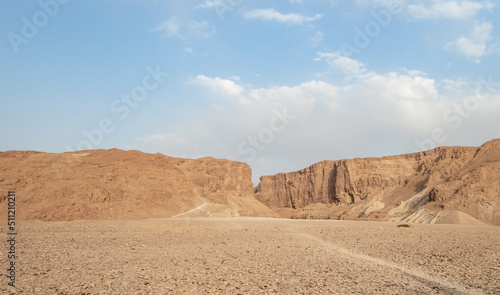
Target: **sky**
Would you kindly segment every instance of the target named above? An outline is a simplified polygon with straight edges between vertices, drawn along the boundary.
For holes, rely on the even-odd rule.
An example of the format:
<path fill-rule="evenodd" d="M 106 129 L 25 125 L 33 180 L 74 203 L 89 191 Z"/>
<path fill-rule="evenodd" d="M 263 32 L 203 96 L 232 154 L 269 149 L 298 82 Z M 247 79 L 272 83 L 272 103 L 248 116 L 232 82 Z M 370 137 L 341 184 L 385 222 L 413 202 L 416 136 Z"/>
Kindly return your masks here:
<path fill-rule="evenodd" d="M 319 161 L 361 157 L 376 157 L 416 152 L 440 146 L 476 146 L 500 136 L 500 2 L 472 0 L 316 0 L 261 1 L 257 0 L 149 0 L 98 1 L 58 0 L 18 1 L 0 0 L 0 150 L 33 150 L 47 152 L 118 148 L 188 158 L 213 157 L 245 162 L 252 167 L 252 180 L 256 186 L 260 176 L 299 170 Z"/>

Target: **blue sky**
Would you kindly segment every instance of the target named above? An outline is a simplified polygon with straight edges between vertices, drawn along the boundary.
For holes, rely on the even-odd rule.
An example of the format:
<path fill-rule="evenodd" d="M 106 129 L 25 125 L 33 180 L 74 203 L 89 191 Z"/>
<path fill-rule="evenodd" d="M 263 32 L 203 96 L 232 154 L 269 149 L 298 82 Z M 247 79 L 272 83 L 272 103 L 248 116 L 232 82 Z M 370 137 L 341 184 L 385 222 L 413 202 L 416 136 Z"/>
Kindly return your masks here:
<path fill-rule="evenodd" d="M 264 1 L 230 0 L 72 1 L 64 0 L 17 1 L 0 0 L 0 110 L 0 150 L 35 150 L 49 152 L 62 152 L 80 149 L 133 149 L 172 156 L 193 158 L 209 156 L 246 162 L 253 168 L 253 181 L 257 185 L 259 176 L 301 169 L 320 160 L 389 155 L 413 152 L 442 145 L 477 145 L 500 136 L 500 72 L 500 22 L 498 1 L 446 0 Z"/>

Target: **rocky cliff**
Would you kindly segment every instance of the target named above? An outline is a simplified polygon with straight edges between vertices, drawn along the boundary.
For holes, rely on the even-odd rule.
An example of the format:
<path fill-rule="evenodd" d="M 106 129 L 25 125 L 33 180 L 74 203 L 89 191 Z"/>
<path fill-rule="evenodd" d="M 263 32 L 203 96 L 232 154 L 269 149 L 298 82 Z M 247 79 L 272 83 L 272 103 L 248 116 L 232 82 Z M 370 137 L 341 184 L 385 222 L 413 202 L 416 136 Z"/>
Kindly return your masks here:
<path fill-rule="evenodd" d="M 261 182 L 255 189 L 256 198 L 273 209 L 284 217 L 301 218 L 384 220 L 437 223 L 483 223 L 500 225 L 500 138 L 486 143 L 480 147 L 443 147 L 424 152 L 379 158 L 359 158 L 335 161 L 322 161 L 300 171 L 261 177 Z"/>
<path fill-rule="evenodd" d="M 126 151 L 115 149 L 54 154 L 35 152 L 12 151 L 0 153 L 0 214 L 6 216 L 7 205 L 6 200 L 8 190 L 15 190 L 17 199 L 17 218 L 24 219 L 57 220 L 90 219 L 125 219 L 171 217 L 176 215 L 193 216 L 277 216 L 274 212 L 262 204 L 254 198 L 250 167 L 244 163 L 210 158 L 192 159 L 173 158 L 160 154 L 148 154 L 137 151 Z"/>

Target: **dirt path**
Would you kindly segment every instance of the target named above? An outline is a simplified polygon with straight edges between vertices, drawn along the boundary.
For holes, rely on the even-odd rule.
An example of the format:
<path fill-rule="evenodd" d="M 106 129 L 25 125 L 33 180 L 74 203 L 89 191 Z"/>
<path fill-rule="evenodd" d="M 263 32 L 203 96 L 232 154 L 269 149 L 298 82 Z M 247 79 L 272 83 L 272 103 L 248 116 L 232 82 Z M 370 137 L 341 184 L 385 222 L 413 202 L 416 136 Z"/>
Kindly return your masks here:
<path fill-rule="evenodd" d="M 384 260 L 367 255 L 353 252 L 354 251 L 348 249 L 326 241 L 312 235 L 303 233 L 302 236 L 309 239 L 316 241 L 324 248 L 333 253 L 343 255 L 359 264 L 371 264 L 377 267 L 384 269 L 384 272 L 399 272 L 415 280 L 423 283 L 434 289 L 438 289 L 453 294 L 483 294 L 482 290 L 468 289 L 459 284 L 450 282 L 446 280 L 433 278 L 431 274 L 410 267 L 397 264 Z"/>
<path fill-rule="evenodd" d="M 205 213 L 209 216 L 207 217 L 212 217 L 212 214 L 211 216 L 210 211 L 205 210 L 201 209 L 210 203 L 205 202 L 204 203 L 195 208 L 190 210 L 183 213 L 181 213 L 171 217 L 172 218 L 174 218 L 184 216 L 199 210 L 200 211 L 207 212 Z"/>

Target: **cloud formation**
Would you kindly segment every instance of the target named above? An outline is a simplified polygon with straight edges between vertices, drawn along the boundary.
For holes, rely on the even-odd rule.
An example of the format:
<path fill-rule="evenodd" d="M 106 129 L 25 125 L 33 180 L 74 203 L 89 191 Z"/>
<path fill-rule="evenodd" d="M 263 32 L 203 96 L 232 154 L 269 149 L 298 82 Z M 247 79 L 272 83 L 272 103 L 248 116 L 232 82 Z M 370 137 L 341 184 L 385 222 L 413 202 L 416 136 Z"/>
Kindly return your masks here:
<path fill-rule="evenodd" d="M 179 17 L 174 16 L 160 24 L 152 30 L 155 31 L 162 32 L 165 37 L 177 37 L 183 41 L 187 41 L 193 39 L 205 38 L 209 38 L 215 36 L 216 32 L 215 27 L 205 20 L 200 22 L 192 20 L 179 18 Z"/>
<path fill-rule="evenodd" d="M 213 8 L 220 7 L 224 4 L 224 0 L 207 0 L 203 2 L 203 3 L 196 6 L 195 5 L 195 9 L 203 8 L 204 9 L 209 9 Z"/>
<path fill-rule="evenodd" d="M 250 163 L 255 175 L 275 173 L 274 167 L 280 167 L 281 172 L 291 169 L 300 169 L 317 161 L 339 157 L 366 156 L 378 149 L 369 145 L 371 140 L 382 146 L 383 154 L 390 153 L 391 142 L 385 142 L 380 138 L 392 138 L 409 151 L 418 150 L 414 140 L 429 137 L 434 128 L 442 126 L 448 136 L 475 136 L 462 130 L 458 133 L 453 129 L 455 125 L 443 120 L 445 114 L 448 120 L 456 120 L 455 110 L 460 102 L 473 96 L 478 107 L 467 115 L 468 124 L 478 125 L 484 120 L 495 120 L 490 108 L 500 104 L 499 94 L 491 95 L 483 88 L 477 97 L 477 83 L 449 80 L 439 82 L 418 71 L 406 70 L 382 74 L 368 71 L 356 76 L 345 85 L 337 85 L 323 81 L 315 80 L 291 86 L 275 86 L 256 88 L 227 79 L 200 75 L 188 82 L 198 86 L 205 97 L 214 102 L 210 109 L 205 109 L 193 120 L 182 122 L 173 134 L 144 136 L 140 142 L 156 148 L 163 146 L 162 152 L 174 156 L 179 155 L 191 157 L 210 156 L 248 162 L 248 155 L 238 153 L 238 145 L 268 126 L 276 111 L 287 110 L 294 117 L 283 131 L 276 133 L 273 139 Z M 298 154 L 302 156 L 295 160 L 282 163 L 283 159 L 295 158 Z M 460 89 L 446 86 L 461 85 Z"/>
<path fill-rule="evenodd" d="M 475 17 L 481 10 L 490 10 L 496 5 L 489 0 L 483 1 L 457 0 L 417 0 L 413 1 L 401 0 L 356 0 L 358 5 L 368 5 L 384 7 L 395 6 L 403 6 L 410 16 L 415 19 L 466 19 Z"/>
<path fill-rule="evenodd" d="M 324 34 L 321 32 L 317 32 L 311 39 L 312 46 L 315 47 L 319 46 L 323 41 L 324 37 Z"/>
<path fill-rule="evenodd" d="M 274 21 L 283 23 L 291 25 L 300 25 L 304 23 L 312 22 L 318 20 L 322 18 L 322 14 L 317 14 L 311 17 L 302 15 L 295 13 L 282 14 L 274 9 L 270 8 L 271 9 L 257 9 L 246 12 L 244 15 L 245 18 L 251 20 L 257 19 L 259 20 Z"/>
<path fill-rule="evenodd" d="M 483 2 L 464 0 L 460 1 L 452 0 L 434 0 L 430 1 L 417 1 L 417 3 L 408 5 L 408 11 L 414 18 L 421 19 L 430 18 L 437 19 L 441 18 L 450 19 L 463 19 L 475 17 L 479 11 L 493 8 L 494 4 L 489 1 L 481 1 Z"/>
<path fill-rule="evenodd" d="M 478 63 L 480 62 L 482 57 L 499 51 L 498 47 L 494 44 L 490 44 L 491 37 L 492 27 L 491 23 L 487 22 L 476 22 L 468 36 L 462 36 L 455 41 L 446 44 L 445 49 L 451 51 L 455 51 L 465 55 L 466 57 L 475 61 Z"/>
<path fill-rule="evenodd" d="M 217 96 L 219 98 L 224 99 L 228 99 L 231 101 L 236 101 L 240 104 L 247 104 L 250 102 L 243 96 L 244 89 L 242 86 L 238 85 L 234 82 L 232 80 L 222 79 L 218 77 L 210 78 L 204 75 L 199 75 L 196 77 L 191 79 L 190 83 L 207 89 Z"/>
<path fill-rule="evenodd" d="M 313 59 L 317 61 L 321 60 L 325 60 L 331 67 L 348 75 L 359 75 L 367 71 L 366 70 L 364 64 L 358 61 L 342 55 L 340 52 L 328 53 L 318 52 L 317 54 L 318 58 Z"/>

